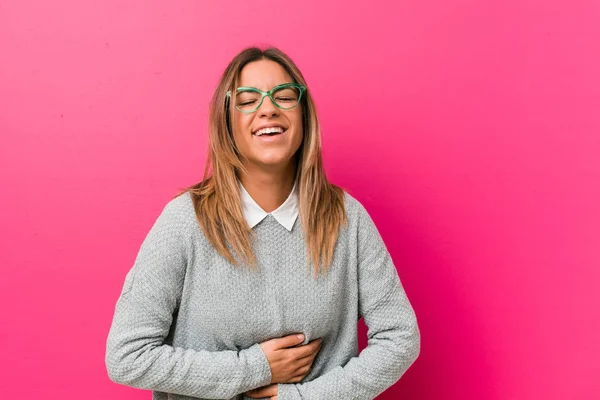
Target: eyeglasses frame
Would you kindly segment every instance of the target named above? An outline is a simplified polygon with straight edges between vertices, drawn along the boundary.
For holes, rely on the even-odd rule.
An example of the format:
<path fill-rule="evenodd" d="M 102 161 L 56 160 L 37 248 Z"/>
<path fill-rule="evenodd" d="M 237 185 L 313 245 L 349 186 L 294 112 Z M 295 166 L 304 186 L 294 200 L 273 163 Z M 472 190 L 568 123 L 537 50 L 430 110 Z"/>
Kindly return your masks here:
<path fill-rule="evenodd" d="M 256 88 L 250 87 L 238 87 L 235 92 L 246 91 L 250 91 L 258 93 L 262 96 L 256 108 L 250 111 L 240 109 L 236 104 L 235 108 L 239 111 L 245 114 L 250 114 L 255 112 L 259 109 L 263 102 L 265 97 L 269 97 L 274 105 L 278 108 L 284 110 L 290 110 L 298 106 L 300 103 L 303 95 L 307 90 L 306 86 L 300 84 L 294 83 L 284 83 L 274 87 L 270 90 L 266 92 Z M 275 91 L 289 87 L 293 87 L 299 90 L 298 102 L 293 106 L 288 108 L 282 107 L 275 101 L 272 95 Z M 231 98 L 231 91 L 227 91 L 226 96 L 227 98 Z"/>

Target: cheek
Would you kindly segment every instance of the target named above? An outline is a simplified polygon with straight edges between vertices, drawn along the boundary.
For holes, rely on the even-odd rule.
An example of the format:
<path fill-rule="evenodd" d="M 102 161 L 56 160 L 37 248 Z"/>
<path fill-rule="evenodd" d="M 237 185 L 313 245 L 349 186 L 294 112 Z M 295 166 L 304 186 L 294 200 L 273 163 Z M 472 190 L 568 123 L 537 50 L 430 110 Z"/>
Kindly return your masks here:
<path fill-rule="evenodd" d="M 233 124 L 239 130 L 249 130 L 249 127 L 252 121 L 253 115 L 248 115 L 240 113 L 236 113 Z"/>
<path fill-rule="evenodd" d="M 233 131 L 233 135 L 236 142 L 238 142 L 241 140 L 248 140 L 250 133 L 251 116 L 243 115 L 238 115 L 233 121 L 232 125 Z"/>

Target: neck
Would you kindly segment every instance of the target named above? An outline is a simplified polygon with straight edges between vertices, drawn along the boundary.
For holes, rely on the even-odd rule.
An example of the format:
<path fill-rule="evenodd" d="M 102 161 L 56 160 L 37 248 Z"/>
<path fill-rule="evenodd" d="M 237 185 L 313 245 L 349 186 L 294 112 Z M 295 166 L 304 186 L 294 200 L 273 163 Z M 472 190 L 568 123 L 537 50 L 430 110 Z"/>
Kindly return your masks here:
<path fill-rule="evenodd" d="M 283 204 L 292 191 L 294 183 L 296 171 L 296 167 L 295 163 L 290 163 L 290 165 L 282 169 L 267 170 L 246 166 L 247 172 L 241 172 L 239 176 L 240 181 L 246 190 L 254 200 L 264 211 L 269 213 L 275 210 Z"/>

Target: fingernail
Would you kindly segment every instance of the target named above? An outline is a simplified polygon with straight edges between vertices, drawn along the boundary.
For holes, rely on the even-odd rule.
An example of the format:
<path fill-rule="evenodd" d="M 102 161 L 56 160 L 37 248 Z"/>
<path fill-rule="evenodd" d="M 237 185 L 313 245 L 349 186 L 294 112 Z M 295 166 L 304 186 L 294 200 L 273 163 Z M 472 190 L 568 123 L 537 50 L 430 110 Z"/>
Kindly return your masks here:
<path fill-rule="evenodd" d="M 298 336 L 297 334 L 298 339 L 303 340 L 304 340 L 304 335 L 303 334 L 299 334 Z"/>

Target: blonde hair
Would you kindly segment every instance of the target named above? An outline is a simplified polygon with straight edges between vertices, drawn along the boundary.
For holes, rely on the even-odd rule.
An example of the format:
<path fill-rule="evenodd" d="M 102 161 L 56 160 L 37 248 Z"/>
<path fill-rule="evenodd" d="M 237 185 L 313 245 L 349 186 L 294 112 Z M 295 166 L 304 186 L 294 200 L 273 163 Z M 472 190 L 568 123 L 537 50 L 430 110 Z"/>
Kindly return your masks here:
<path fill-rule="evenodd" d="M 281 65 L 295 82 L 306 86 L 306 82 L 300 71 L 290 58 L 277 48 L 260 49 L 253 47 L 245 49 L 235 56 L 223 73 L 211 101 L 209 111 L 209 148 L 203 180 L 180 193 L 190 192 L 198 222 L 207 239 L 221 255 L 234 265 L 239 265 L 238 258 L 252 269 L 257 268 L 257 261 L 252 248 L 252 242 L 256 239 L 254 231 L 250 229 L 243 215 L 238 183 L 238 171 L 246 171 L 241 161 L 242 156 L 236 148 L 230 127 L 235 109 L 231 101 L 226 101 L 226 93 L 236 87 L 242 69 L 249 63 L 264 59 L 271 60 Z M 334 250 L 341 226 L 347 223 L 346 211 L 344 205 L 344 193 L 341 188 L 328 182 L 323 168 L 321 146 L 321 135 L 315 105 L 308 89 L 302 100 L 303 126 L 303 140 L 298 152 L 296 174 L 298 196 L 299 218 L 303 228 L 308 257 L 312 262 L 315 278 L 321 271 L 326 273 L 332 263 Z"/>

